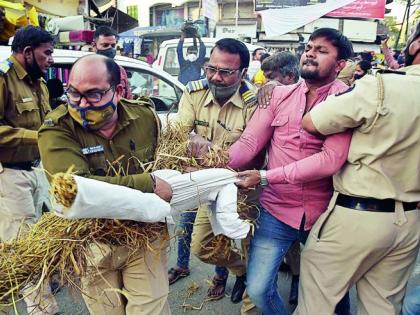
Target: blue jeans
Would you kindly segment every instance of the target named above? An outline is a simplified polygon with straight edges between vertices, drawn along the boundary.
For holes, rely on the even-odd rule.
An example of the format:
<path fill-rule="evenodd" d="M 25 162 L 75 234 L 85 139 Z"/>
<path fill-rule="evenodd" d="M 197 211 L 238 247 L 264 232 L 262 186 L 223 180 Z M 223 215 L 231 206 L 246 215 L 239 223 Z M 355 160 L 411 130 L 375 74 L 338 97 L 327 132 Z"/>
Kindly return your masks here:
<path fill-rule="evenodd" d="M 277 288 L 278 271 L 281 263 L 290 246 L 296 241 L 305 243 L 310 231 L 304 231 L 305 216 L 302 219 L 300 230 L 295 229 L 272 216 L 265 208 L 261 208 L 260 216 L 257 221 L 257 227 L 253 238 L 251 241 L 249 258 L 247 270 L 247 291 L 252 301 L 264 314 L 281 315 L 289 315 L 290 313 L 279 294 Z M 336 310 L 337 314 L 349 314 L 349 297 L 347 293 L 337 306 Z"/>
<path fill-rule="evenodd" d="M 420 314 L 420 286 L 416 287 L 410 291 L 409 291 L 404 300 L 403 305 L 402 311 L 402 315 L 416 315 Z"/>
<path fill-rule="evenodd" d="M 254 236 L 251 240 L 249 258 L 247 269 L 247 291 L 252 301 L 264 314 L 281 315 L 289 315 L 289 312 L 277 290 L 277 283 L 279 266 L 292 243 L 297 240 L 304 243 L 309 233 L 303 229 L 297 230 L 282 222 L 275 218 L 263 208 L 261 208 L 260 216 L 257 221 L 257 227 Z"/>
<path fill-rule="evenodd" d="M 180 221 L 177 227 L 183 232 L 177 237 L 178 243 L 178 249 L 177 266 L 181 268 L 185 269 L 189 268 L 190 252 L 191 237 L 193 229 L 193 225 L 196 217 L 197 211 L 191 211 L 183 212 L 180 217 Z M 215 272 L 219 278 L 224 278 L 228 276 L 228 272 L 227 268 L 220 266 L 215 266 Z"/>

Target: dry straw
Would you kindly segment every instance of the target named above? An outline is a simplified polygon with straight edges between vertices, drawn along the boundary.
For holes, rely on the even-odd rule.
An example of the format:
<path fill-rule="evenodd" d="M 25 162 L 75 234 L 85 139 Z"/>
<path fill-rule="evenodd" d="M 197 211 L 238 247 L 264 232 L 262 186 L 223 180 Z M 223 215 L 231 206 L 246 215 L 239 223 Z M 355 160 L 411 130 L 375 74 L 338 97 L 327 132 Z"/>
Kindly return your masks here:
<path fill-rule="evenodd" d="M 93 243 L 104 243 L 112 245 L 123 245 L 132 250 L 141 249 L 155 250 L 151 244 L 157 239 L 161 239 L 163 244 L 169 237 L 163 223 L 147 223 L 106 219 L 90 219 L 68 220 L 49 213 L 43 215 L 39 221 L 26 233 L 10 243 L 1 243 L 0 260 L 0 301 L 5 305 L 14 304 L 19 298 L 19 293 L 29 285 L 41 286 L 55 274 L 59 275 L 63 284 L 78 289 L 78 278 L 88 273 L 89 246 Z M 188 155 L 188 131 L 177 125 L 169 125 L 163 133 L 157 146 L 155 162 L 143 166 L 144 171 L 151 171 L 161 169 L 173 169 L 184 172 L 190 168 L 219 167 L 227 166 L 228 158 L 227 150 L 221 147 L 215 147 L 209 150 L 204 159 L 198 160 Z M 77 187 L 70 168 L 69 172 L 56 174 L 52 177 L 51 194 L 56 201 L 68 207 L 72 204 L 77 193 Z M 227 237 L 219 236 L 213 246 L 215 251 L 228 253 L 231 242 Z M 245 213 L 248 208 L 242 195 L 239 205 L 240 212 Z"/>

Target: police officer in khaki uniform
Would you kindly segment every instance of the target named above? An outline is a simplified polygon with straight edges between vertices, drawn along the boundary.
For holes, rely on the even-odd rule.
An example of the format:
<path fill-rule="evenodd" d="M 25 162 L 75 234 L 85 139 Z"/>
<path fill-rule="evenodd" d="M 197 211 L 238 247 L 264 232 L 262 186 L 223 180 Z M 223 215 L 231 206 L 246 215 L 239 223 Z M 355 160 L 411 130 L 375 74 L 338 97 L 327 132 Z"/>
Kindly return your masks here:
<path fill-rule="evenodd" d="M 76 61 L 71 72 L 67 89 L 68 105 L 62 105 L 48 115 L 39 132 L 39 148 L 45 169 L 51 174 L 66 171 L 72 164 L 79 175 L 148 192 L 153 192 L 169 202 L 173 193 L 168 183 L 160 179 L 142 171 L 141 163 L 153 160 L 160 131 L 160 124 L 156 113 L 147 103 L 122 99 L 123 88 L 120 82 L 120 68 L 112 59 L 99 55 L 88 55 Z M 92 275 L 82 279 L 85 301 L 92 315 L 146 314 L 144 315 L 170 314 L 167 298 L 168 292 L 168 282 L 166 270 L 166 243 L 164 239 L 167 234 L 166 224 L 162 223 L 162 239 L 158 239 L 153 242 L 154 251 L 144 248 L 133 250 L 123 246 L 92 243 L 89 262 L 92 269 Z"/>
<path fill-rule="evenodd" d="M 0 241 L 9 241 L 15 238 L 38 220 L 42 213 L 43 207 L 49 208 L 48 185 L 43 172 L 32 170 L 39 165 L 39 153 L 37 145 L 37 131 L 45 117 L 46 113 L 50 111 L 48 91 L 43 76 L 53 62 L 53 39 L 50 34 L 38 27 L 29 26 L 19 30 L 16 34 L 12 44 L 12 55 L 0 64 L 0 216 Z M 28 295 L 24 293 L 26 303 L 31 314 L 53 314 L 57 312 L 57 307 L 54 299 L 46 285 L 45 292 L 29 294 L 33 290 L 27 289 Z"/>
<path fill-rule="evenodd" d="M 294 314 L 333 314 L 334 306 L 352 286 L 356 285 L 358 293 L 358 315 L 373 314 L 389 315 L 399 314 L 407 283 L 419 251 L 420 235 L 420 211 L 417 206 L 420 199 L 420 89 L 420 32 L 408 42 L 405 73 L 399 74 L 388 73 L 366 76 L 357 82 L 354 88 L 344 95 L 329 98 L 304 117 L 303 125 L 306 130 L 327 135 L 355 127 L 347 162 L 334 178 L 335 194 L 326 213 L 321 216 L 312 230 L 302 255 L 301 266 L 301 280 L 298 307 Z"/>
<path fill-rule="evenodd" d="M 249 54 L 245 45 L 237 40 L 225 38 L 218 41 L 212 51 L 209 62 L 205 69 L 206 79 L 190 82 L 187 87 L 180 102 L 178 117 L 182 124 L 188 127 L 197 134 L 192 142 L 205 144 L 209 142 L 216 145 L 231 144 L 239 138 L 256 108 L 255 88 L 244 80 L 249 62 Z M 214 236 L 207 213 L 208 209 L 203 206 L 198 209 L 193 229 L 191 250 L 203 262 L 226 267 L 238 277 L 232 292 L 232 301 L 238 303 L 242 298 L 242 294 L 245 288 L 246 266 L 239 253 L 233 250 L 227 254 L 210 255 Z M 242 308 L 242 314 L 254 308 L 247 297 Z M 256 203 L 258 199 L 258 191 L 254 191 L 252 195 L 248 197 L 248 201 Z"/>

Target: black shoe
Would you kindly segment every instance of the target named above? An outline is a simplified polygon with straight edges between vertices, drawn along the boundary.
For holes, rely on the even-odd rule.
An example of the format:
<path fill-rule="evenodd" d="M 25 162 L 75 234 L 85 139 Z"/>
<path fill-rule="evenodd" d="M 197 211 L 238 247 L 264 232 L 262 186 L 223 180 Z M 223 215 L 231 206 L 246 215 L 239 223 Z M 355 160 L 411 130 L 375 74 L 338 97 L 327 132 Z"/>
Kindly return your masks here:
<path fill-rule="evenodd" d="M 246 288 L 246 274 L 245 274 L 241 276 L 237 276 L 236 279 L 234 286 L 232 290 L 231 297 L 231 302 L 235 304 L 236 304 L 242 301 L 242 299 L 244 292 Z"/>
<path fill-rule="evenodd" d="M 291 270 L 290 271 L 290 266 L 286 263 L 283 261 L 282 261 L 279 267 L 279 272 L 290 272 Z"/>
<path fill-rule="evenodd" d="M 294 275 L 293 277 L 292 275 L 291 288 L 290 287 L 289 303 L 292 307 L 293 306 L 297 305 L 298 301 L 298 297 L 299 281 L 299 275 Z"/>
<path fill-rule="evenodd" d="M 53 295 L 55 295 L 59 292 L 61 291 L 61 284 L 59 280 L 58 281 L 58 277 L 54 277 L 54 278 L 50 280 L 50 288 Z"/>

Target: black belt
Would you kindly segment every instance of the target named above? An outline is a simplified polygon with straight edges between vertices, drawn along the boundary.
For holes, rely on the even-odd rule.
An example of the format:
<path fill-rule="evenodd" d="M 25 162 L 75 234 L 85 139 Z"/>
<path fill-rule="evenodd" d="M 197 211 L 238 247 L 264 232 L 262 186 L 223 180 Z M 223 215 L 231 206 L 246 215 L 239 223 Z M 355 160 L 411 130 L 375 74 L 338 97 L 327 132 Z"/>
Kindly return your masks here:
<path fill-rule="evenodd" d="M 335 203 L 340 206 L 357 210 L 365 211 L 382 212 L 395 212 L 395 199 L 381 199 L 367 198 L 355 197 L 342 194 L 339 194 Z M 418 202 L 402 202 L 403 207 L 404 211 L 408 211 L 417 209 Z"/>
<path fill-rule="evenodd" d="M 20 162 L 10 163 L 5 163 L 3 162 L 1 163 L 4 168 L 9 168 L 18 170 L 22 170 L 31 171 L 32 169 L 32 167 L 38 167 L 40 163 L 40 160 L 35 160 L 31 161 Z"/>

